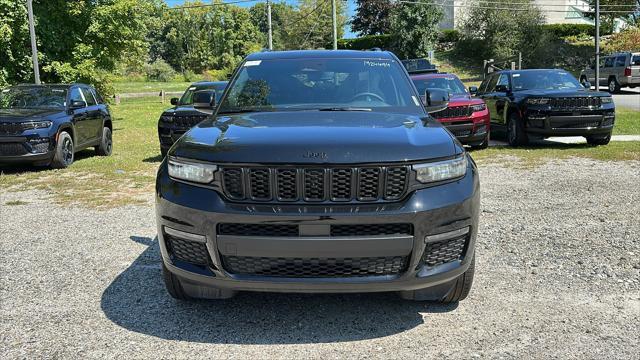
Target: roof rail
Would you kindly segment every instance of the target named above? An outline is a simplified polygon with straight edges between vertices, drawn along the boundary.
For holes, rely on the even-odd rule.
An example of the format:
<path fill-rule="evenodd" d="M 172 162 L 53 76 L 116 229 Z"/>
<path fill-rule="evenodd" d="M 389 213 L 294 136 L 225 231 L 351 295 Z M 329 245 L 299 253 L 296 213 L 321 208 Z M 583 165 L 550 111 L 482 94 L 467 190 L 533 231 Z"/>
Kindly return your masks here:
<path fill-rule="evenodd" d="M 384 51 L 379 47 L 374 47 L 367 50 L 370 51 L 375 51 L 379 52 Z"/>

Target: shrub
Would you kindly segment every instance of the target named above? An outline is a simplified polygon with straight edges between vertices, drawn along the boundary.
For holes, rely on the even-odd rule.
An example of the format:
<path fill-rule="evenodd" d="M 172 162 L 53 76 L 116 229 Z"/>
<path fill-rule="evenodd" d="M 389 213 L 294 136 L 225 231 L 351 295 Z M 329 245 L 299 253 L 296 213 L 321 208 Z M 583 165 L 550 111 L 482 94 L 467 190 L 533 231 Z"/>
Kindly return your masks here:
<path fill-rule="evenodd" d="M 457 42 L 460 40 L 461 36 L 460 32 L 458 30 L 452 29 L 446 29 L 441 31 L 438 37 L 438 42 L 443 43 L 448 43 Z"/>
<path fill-rule="evenodd" d="M 93 86 L 104 99 L 108 100 L 112 98 L 115 93 L 115 90 L 112 84 L 112 77 L 109 73 L 96 67 L 95 60 L 89 59 L 73 65 L 69 63 L 54 61 L 42 68 L 45 74 L 58 79 L 59 82 L 66 83 L 84 83 Z"/>
<path fill-rule="evenodd" d="M 190 70 L 186 70 L 181 73 L 183 74 L 178 75 L 175 77 L 176 81 L 191 82 L 199 81 L 202 77 L 201 75 L 195 73 L 194 71 Z"/>
<path fill-rule="evenodd" d="M 604 53 L 610 53 L 626 51 L 638 51 L 640 44 L 640 28 L 636 27 L 631 27 L 619 33 L 612 35 L 609 40 L 603 43 L 603 49 L 602 49 Z"/>
<path fill-rule="evenodd" d="M 595 26 L 588 24 L 546 24 L 542 25 L 542 29 L 549 34 L 557 38 L 563 38 L 571 36 L 582 36 L 586 35 L 591 36 L 595 36 Z"/>
<path fill-rule="evenodd" d="M 148 80 L 166 82 L 171 81 L 175 75 L 175 70 L 167 63 L 162 59 L 158 59 L 150 64 L 146 64 L 144 67 L 145 73 Z"/>
<path fill-rule="evenodd" d="M 232 69 L 224 68 L 226 69 L 212 70 L 208 70 L 203 74 L 206 80 L 213 81 L 224 81 L 228 80 L 233 71 Z"/>
<path fill-rule="evenodd" d="M 379 48 L 389 50 L 391 50 L 392 46 L 392 36 L 387 34 L 381 35 L 375 35 L 363 36 L 358 38 L 350 39 L 342 39 L 338 40 L 338 49 L 357 50 L 366 50 L 374 48 Z"/>

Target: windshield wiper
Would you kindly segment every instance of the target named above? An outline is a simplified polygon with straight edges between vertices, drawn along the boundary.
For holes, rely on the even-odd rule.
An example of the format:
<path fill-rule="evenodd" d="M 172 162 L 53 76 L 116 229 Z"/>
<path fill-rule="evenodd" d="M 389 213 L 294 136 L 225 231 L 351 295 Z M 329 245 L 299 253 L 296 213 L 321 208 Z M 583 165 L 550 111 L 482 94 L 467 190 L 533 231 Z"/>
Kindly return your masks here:
<path fill-rule="evenodd" d="M 372 111 L 372 109 L 370 108 L 347 107 L 346 107 L 331 107 L 327 108 L 321 108 L 317 110 L 319 111 Z"/>

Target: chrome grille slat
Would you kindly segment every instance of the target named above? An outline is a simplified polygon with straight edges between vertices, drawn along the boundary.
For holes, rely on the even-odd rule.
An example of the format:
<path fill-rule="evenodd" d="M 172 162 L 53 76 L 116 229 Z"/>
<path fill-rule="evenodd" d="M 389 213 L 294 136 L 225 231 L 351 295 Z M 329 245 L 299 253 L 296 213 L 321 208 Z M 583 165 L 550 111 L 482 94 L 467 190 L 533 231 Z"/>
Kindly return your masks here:
<path fill-rule="evenodd" d="M 352 167 L 340 166 L 324 168 L 310 166 L 304 167 L 256 165 L 257 166 L 221 166 L 220 170 L 221 176 L 222 189 L 226 197 L 231 200 L 246 200 L 258 202 L 306 202 L 311 203 L 336 202 L 374 202 L 395 201 L 400 199 L 407 193 L 409 176 L 409 166 L 402 165 L 390 166 L 370 166 Z"/>

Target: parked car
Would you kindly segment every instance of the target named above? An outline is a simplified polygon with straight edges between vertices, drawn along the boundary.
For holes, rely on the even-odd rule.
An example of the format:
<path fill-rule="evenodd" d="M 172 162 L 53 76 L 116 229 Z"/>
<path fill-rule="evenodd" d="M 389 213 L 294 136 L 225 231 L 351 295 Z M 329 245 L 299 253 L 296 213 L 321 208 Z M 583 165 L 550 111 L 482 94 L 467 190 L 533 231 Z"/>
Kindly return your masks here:
<path fill-rule="evenodd" d="M 326 293 L 399 291 L 404 298 L 448 302 L 465 299 L 473 282 L 475 241 L 478 225 L 480 192 L 477 166 L 456 139 L 439 123 L 429 116 L 408 76 L 396 56 L 386 51 L 268 51 L 251 55 L 242 62 L 213 116 L 197 125 L 178 140 L 160 166 L 157 176 L 156 216 L 165 284 L 170 295 L 178 299 L 231 297 L 237 290 Z M 447 93 L 435 89 L 427 95 L 429 109 L 446 108 Z"/>
<path fill-rule="evenodd" d="M 482 99 L 477 98 L 473 98 L 471 92 L 476 92 L 477 88 L 471 87 L 469 93 L 458 77 L 452 74 L 440 73 L 434 73 L 430 74 L 421 74 L 411 75 L 411 78 L 419 93 L 423 94 L 428 88 L 435 88 L 447 91 L 451 96 L 451 100 L 448 107 L 444 110 L 430 114 L 444 125 L 464 144 L 470 145 L 473 148 L 480 149 L 488 147 L 490 135 L 490 116 L 485 103 Z"/>
<path fill-rule="evenodd" d="M 633 88 L 640 85 L 640 52 L 624 52 L 610 55 L 601 58 L 600 63 L 600 75 L 599 73 L 600 85 L 606 85 L 610 93 L 618 93 L 622 87 L 628 87 Z M 585 69 L 581 72 L 580 79 L 581 83 L 587 83 L 595 84 L 595 62 L 593 62 L 589 68 Z"/>
<path fill-rule="evenodd" d="M 554 136 L 584 136 L 591 145 L 604 145 L 609 143 L 615 120 L 615 108 L 612 98 L 608 93 L 589 90 L 590 84 L 586 84 L 586 89 L 572 74 L 560 69 L 539 69 L 537 70 L 508 70 L 492 73 L 483 81 L 477 94 L 486 101 L 490 113 L 492 130 L 505 132 L 510 145 L 515 146 L 527 144 L 529 138 L 544 138 Z"/>
<path fill-rule="evenodd" d="M 90 86 L 83 84 L 66 84 L 62 85 L 19 85 L 0 90 L 0 164 L 19 163 L 29 163 L 41 166 L 50 166 L 54 168 L 65 168 L 73 163 L 75 153 L 85 148 L 94 147 L 97 155 L 106 156 L 111 155 L 113 145 L 112 140 L 112 119 L 108 107 L 99 94 Z"/>
<path fill-rule="evenodd" d="M 180 98 L 172 98 L 171 103 L 173 107 L 164 111 L 158 122 L 158 132 L 162 157 L 164 157 L 169 149 L 177 139 L 181 137 L 186 131 L 206 118 L 213 112 L 211 101 L 199 102 L 194 100 L 210 99 L 213 98 L 219 100 L 223 93 L 227 83 L 226 81 L 220 81 L 218 82 L 198 82 L 189 86 Z"/>

